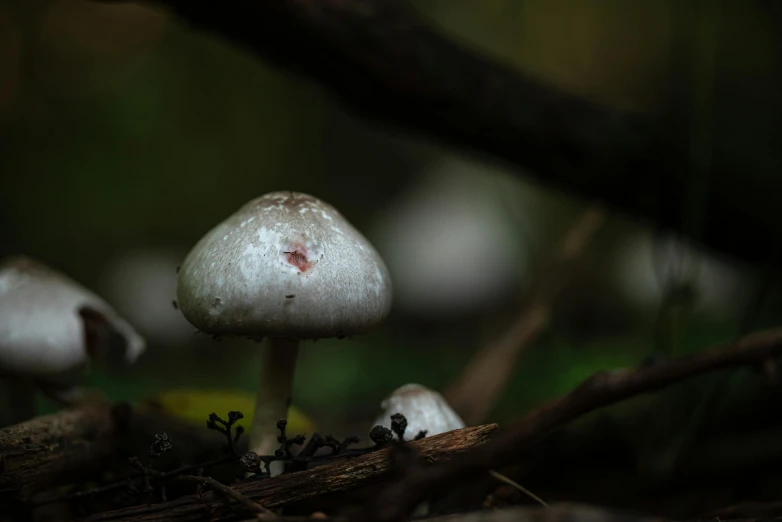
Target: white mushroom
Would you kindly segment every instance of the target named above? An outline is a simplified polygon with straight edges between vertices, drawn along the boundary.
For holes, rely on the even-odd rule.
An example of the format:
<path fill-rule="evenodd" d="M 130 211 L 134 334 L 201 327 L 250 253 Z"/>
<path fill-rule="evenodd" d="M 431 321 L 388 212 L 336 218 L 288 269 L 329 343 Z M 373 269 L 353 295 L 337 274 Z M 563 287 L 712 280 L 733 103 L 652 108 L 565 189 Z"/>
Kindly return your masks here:
<path fill-rule="evenodd" d="M 420 384 L 406 384 L 397 389 L 385 399 L 381 403 L 382 412 L 378 416 L 372 426 L 381 425 L 391 430 L 391 416 L 398 413 L 404 415 L 407 421 L 407 426 L 404 439 L 413 440 L 419 432 L 426 432 L 426 437 L 466 427 L 465 423 L 450 406 L 441 394 Z M 394 438 L 398 439 L 395 433 Z"/>
<path fill-rule="evenodd" d="M 0 262 L 0 376 L 13 379 L 34 380 L 40 385 L 52 382 L 84 369 L 92 358 L 102 355 L 108 348 L 109 335 L 116 332 L 125 342 L 125 360 L 131 364 L 146 348 L 145 340 L 102 299 L 66 276 L 28 257 L 18 256 Z M 28 418 L 33 413 L 28 411 L 23 413 Z"/>
<path fill-rule="evenodd" d="M 381 216 L 376 226 L 377 246 L 383 254 L 394 280 L 396 305 L 401 311 L 421 317 L 448 317 L 485 310 L 494 303 L 518 292 L 518 286 L 527 282 L 532 250 L 540 238 L 545 219 L 540 207 L 539 188 L 521 181 L 517 175 L 487 163 L 446 156 L 396 199 Z"/>
<path fill-rule="evenodd" d="M 390 277 L 383 261 L 370 242 L 332 206 L 310 195 L 288 191 L 270 193 L 250 201 L 204 236 L 189 253 L 180 269 L 177 296 L 180 309 L 191 324 L 208 334 L 269 339 L 262 366 L 249 449 L 261 455 L 271 455 L 278 445 L 275 424 L 279 418 L 285 417 L 291 399 L 292 385 L 300 340 L 347 336 L 367 332 L 379 324 L 390 311 L 392 296 Z"/>
<path fill-rule="evenodd" d="M 411 383 L 399 387 L 381 402 L 382 411 L 377 417 L 372 426 L 380 425 L 392 431 L 394 440 L 398 440 L 397 434 L 393 432 L 391 415 L 400 414 L 404 415 L 407 423 L 404 435 L 405 440 L 410 441 L 415 439 L 419 433 L 424 432 L 427 437 L 466 427 L 465 423 L 450 406 L 441 394 L 422 385 Z M 414 517 L 423 517 L 429 514 L 429 502 L 424 502 L 418 505 L 414 513 Z"/>
<path fill-rule="evenodd" d="M 176 294 L 176 270 L 182 260 L 182 253 L 165 249 L 148 249 L 129 251 L 108 264 L 100 279 L 99 291 L 113 303 L 116 310 L 129 320 L 146 338 L 150 344 L 168 348 L 179 347 L 190 344 L 195 340 L 192 327 L 172 304 Z"/>

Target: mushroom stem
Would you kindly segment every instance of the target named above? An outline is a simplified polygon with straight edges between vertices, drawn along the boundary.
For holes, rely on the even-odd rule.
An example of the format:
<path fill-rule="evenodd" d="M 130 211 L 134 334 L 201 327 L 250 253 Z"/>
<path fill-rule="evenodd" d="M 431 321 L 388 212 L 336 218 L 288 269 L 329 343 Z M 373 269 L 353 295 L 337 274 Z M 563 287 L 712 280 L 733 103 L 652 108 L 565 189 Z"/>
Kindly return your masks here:
<path fill-rule="evenodd" d="M 277 439 L 279 432 L 276 426 L 278 419 L 286 418 L 291 401 L 295 369 L 298 356 L 300 340 L 296 339 L 282 338 L 269 338 L 268 343 L 264 351 L 250 439 L 250 446 L 249 450 L 260 455 L 273 455 L 280 445 Z"/>

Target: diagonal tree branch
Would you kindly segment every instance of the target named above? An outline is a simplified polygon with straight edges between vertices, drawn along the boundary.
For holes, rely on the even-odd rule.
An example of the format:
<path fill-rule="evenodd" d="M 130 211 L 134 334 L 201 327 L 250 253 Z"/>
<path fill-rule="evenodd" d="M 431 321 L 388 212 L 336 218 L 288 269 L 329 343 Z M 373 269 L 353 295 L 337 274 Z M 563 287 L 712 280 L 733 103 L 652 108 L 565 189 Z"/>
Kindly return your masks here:
<path fill-rule="evenodd" d="M 582 257 L 606 219 L 608 213 L 598 205 L 589 206 L 563 238 L 555 253 L 547 261 L 548 265 L 531 291 L 531 297 L 510 326 L 499 339 L 483 347 L 478 351 L 459 376 L 444 393 L 446 400 L 461 416 L 468 426 L 483 422 L 506 387 L 522 353 L 534 344 L 549 325 L 553 304 L 571 281 Z"/>
<path fill-rule="evenodd" d="M 625 112 L 595 103 L 552 86 L 525 73 L 501 65 L 443 34 L 404 0 L 259 0 L 212 2 L 204 0 L 149 0 L 152 4 L 167 7 L 195 28 L 208 31 L 249 50 L 264 60 L 314 80 L 335 94 L 345 108 L 367 119 L 435 139 L 452 147 L 482 152 L 524 168 L 550 184 L 587 197 L 599 199 L 617 209 L 679 231 L 683 229 L 687 204 L 686 185 L 691 173 L 686 137 L 676 130 L 682 127 L 681 112 L 660 117 Z M 750 234 L 725 234 L 725 230 L 757 230 L 781 224 L 779 214 L 768 211 L 776 205 L 775 192 L 747 178 L 739 183 L 735 175 L 747 167 L 724 163 L 713 167 L 712 182 L 707 191 L 702 240 L 706 245 L 749 261 L 765 260 L 773 251 L 771 242 L 759 242 Z M 756 201 L 751 205 L 738 202 Z"/>
<path fill-rule="evenodd" d="M 588 379 L 566 396 L 550 403 L 509 428 L 499 433 L 488 443 L 448 462 L 427 468 L 414 470 L 405 478 L 388 485 L 354 520 L 368 522 L 386 522 L 403 520 L 420 501 L 448 486 L 463 483 L 479 473 L 510 462 L 520 447 L 589 412 L 634 396 L 655 391 L 684 379 L 718 370 L 762 363 L 782 353 L 782 328 L 749 335 L 734 343 L 650 366 L 597 373 Z"/>

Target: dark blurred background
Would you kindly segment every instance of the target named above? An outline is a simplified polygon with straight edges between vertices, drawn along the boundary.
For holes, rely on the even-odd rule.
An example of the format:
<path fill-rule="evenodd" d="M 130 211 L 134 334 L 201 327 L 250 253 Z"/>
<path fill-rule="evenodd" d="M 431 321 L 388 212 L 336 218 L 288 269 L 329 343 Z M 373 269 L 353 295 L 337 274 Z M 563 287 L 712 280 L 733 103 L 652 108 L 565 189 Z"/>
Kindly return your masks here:
<path fill-rule="evenodd" d="M 150 341 L 148 350 L 131 369 L 95 366 L 82 378 L 114 399 L 140 401 L 173 387 L 254 391 L 257 377 L 258 344 L 199 336 L 174 307 L 177 265 L 202 234 L 251 199 L 272 190 L 306 191 L 333 204 L 375 244 L 389 265 L 395 287 L 395 308 L 389 320 L 375 332 L 348 340 L 324 340 L 303 348 L 293 401 L 320 429 L 340 431 L 373 419 L 382 398 L 399 385 L 413 381 L 444 391 L 479 348 L 498 338 L 519 313 L 535 281 L 547 270 L 553 251 L 589 203 L 533 181 L 524 171 L 365 123 L 348 115 L 321 88 L 269 66 L 232 45 L 185 27 L 166 12 L 140 4 L 104 4 L 82 0 L 1 0 L 0 11 L 0 254 L 26 253 L 66 273 L 104 297 Z M 414 4 L 444 30 L 506 63 L 559 87 L 614 106 L 655 115 L 667 111 L 665 94 L 672 84 L 691 90 L 693 121 L 693 158 L 707 162 L 713 149 L 728 150 L 745 159 L 734 183 L 759 171 L 772 173 L 782 160 L 779 144 L 766 138 L 776 125 L 767 108 L 778 96 L 769 86 L 780 79 L 772 43 L 777 26 L 769 2 L 699 2 L 680 0 L 480 0 L 417 0 Z M 525 351 L 489 420 L 505 423 L 566 392 L 595 371 L 642 363 L 652 356 L 680 355 L 733 339 L 750 330 L 776 324 L 782 315 L 779 288 L 768 267 L 749 265 L 679 240 L 627 216 L 612 214 L 579 263 L 575 280 L 555 303 L 551 327 Z M 698 409 L 717 389 L 724 404 L 767 388 L 763 375 L 744 370 L 673 390 L 680 395 L 667 412 L 655 412 L 655 433 L 641 428 L 652 445 L 660 443 L 667 427 L 699 422 Z M 672 63 L 686 56 L 695 65 L 690 81 L 671 82 Z M 614 412 L 619 417 L 646 407 L 646 398 Z M 768 190 L 780 190 L 778 178 L 768 176 Z M 764 231 L 726 230 L 726 234 L 759 234 Z M 55 407 L 41 398 L 41 412 Z"/>

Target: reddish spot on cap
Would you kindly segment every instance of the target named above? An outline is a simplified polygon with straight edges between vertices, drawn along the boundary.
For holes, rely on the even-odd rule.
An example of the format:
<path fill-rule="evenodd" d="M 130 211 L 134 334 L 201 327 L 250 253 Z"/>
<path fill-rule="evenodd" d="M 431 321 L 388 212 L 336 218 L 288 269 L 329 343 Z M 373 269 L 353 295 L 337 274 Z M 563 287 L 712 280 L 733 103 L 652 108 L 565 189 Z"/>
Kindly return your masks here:
<path fill-rule="evenodd" d="M 302 273 L 308 271 L 312 266 L 312 262 L 307 259 L 308 254 L 306 248 L 302 244 L 297 242 L 290 246 L 284 253 L 286 257 L 286 261 L 291 265 L 297 267 Z"/>

